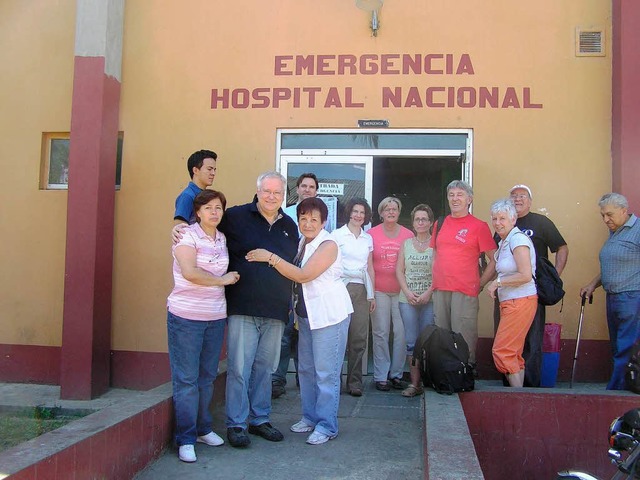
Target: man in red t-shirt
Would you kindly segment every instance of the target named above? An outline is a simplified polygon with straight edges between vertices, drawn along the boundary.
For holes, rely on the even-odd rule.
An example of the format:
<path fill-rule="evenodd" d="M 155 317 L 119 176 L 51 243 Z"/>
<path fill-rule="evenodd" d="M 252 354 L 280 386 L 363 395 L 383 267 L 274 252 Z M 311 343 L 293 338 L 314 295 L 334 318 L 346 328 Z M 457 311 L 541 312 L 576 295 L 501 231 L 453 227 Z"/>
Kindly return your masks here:
<path fill-rule="evenodd" d="M 462 334 L 469 347 L 471 364 L 475 364 L 476 345 L 478 334 L 477 324 L 479 303 L 478 294 L 482 287 L 495 275 L 495 265 L 494 254 L 496 248 L 488 224 L 478 219 L 469 213 L 469 208 L 473 200 L 473 192 L 470 185 L 460 180 L 456 180 L 447 185 L 447 196 L 451 214 L 445 217 L 441 226 L 436 223 L 430 245 L 434 250 L 433 277 L 433 296 L 435 320 L 436 325 Z M 488 258 L 487 266 L 481 277 L 479 271 L 479 257 L 483 252 Z"/>

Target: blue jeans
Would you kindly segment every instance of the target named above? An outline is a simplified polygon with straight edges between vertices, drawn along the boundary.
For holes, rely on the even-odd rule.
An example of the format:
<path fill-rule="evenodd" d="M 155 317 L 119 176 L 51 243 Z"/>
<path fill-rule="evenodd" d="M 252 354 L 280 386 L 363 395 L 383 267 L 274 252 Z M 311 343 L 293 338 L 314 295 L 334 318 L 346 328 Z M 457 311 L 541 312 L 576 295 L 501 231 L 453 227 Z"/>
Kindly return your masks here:
<path fill-rule="evenodd" d="M 212 321 L 194 321 L 178 317 L 169 312 L 167 314 L 168 345 L 173 391 L 173 398 L 176 422 L 175 440 L 178 446 L 196 443 L 197 436 L 205 435 L 212 431 L 211 425 L 212 420 L 209 408 L 213 395 L 215 381 L 218 371 L 218 364 L 224 339 L 225 319 Z"/>
<path fill-rule="evenodd" d="M 295 316 L 292 309 L 290 313 L 289 320 L 285 327 L 281 342 L 281 348 L 278 368 L 272 376 L 272 383 L 284 386 L 286 385 L 286 377 L 289 367 L 290 359 L 293 358 L 296 370 L 298 369 L 298 358 L 297 354 L 298 342 L 298 332 L 294 326 L 294 322 Z"/>
<path fill-rule="evenodd" d="M 341 371 L 344 360 L 350 317 L 335 325 L 313 330 L 311 329 L 307 318 L 298 317 L 299 327 L 299 349 L 298 353 L 300 390 L 302 407 L 302 418 L 305 423 L 316 428 L 314 430 L 329 436 L 335 436 L 338 432 L 338 422 L 337 418 L 340 398 L 341 376 Z"/>
<path fill-rule="evenodd" d="M 233 315 L 228 317 L 228 346 L 226 400 L 227 427 L 236 427 L 247 428 L 247 424 L 258 425 L 268 422 L 271 409 L 271 376 L 278 364 L 282 334 L 284 329 L 284 322 L 276 319 L 239 315 Z"/>
<path fill-rule="evenodd" d="M 415 342 L 419 334 L 426 326 L 434 324 L 434 319 L 433 302 L 429 301 L 427 304 L 415 305 L 411 305 L 407 303 L 399 302 L 400 313 L 404 324 L 407 356 L 412 356 L 414 350 Z"/>
<path fill-rule="evenodd" d="M 607 320 L 613 359 L 613 373 L 607 386 L 607 390 L 626 390 L 625 375 L 625 367 L 629 359 L 632 347 L 640 336 L 640 291 L 633 291 L 616 294 L 607 294 L 606 300 Z"/>

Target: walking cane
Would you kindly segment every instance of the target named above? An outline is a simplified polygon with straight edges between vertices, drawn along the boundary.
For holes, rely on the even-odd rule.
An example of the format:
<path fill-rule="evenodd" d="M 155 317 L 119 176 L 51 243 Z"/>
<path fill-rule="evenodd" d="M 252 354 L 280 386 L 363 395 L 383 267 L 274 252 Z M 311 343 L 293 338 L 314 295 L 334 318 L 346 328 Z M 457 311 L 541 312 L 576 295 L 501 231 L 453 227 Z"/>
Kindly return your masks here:
<path fill-rule="evenodd" d="M 576 345 L 574 355 L 572 367 L 570 385 L 572 389 L 574 380 L 576 364 L 578 356 L 580 339 L 581 335 L 582 325 L 584 316 L 584 312 L 586 300 L 586 294 L 582 293 L 581 306 L 579 319 L 579 323 L 577 333 Z M 592 304 L 593 300 L 593 296 L 591 294 L 589 297 L 589 304 Z"/>

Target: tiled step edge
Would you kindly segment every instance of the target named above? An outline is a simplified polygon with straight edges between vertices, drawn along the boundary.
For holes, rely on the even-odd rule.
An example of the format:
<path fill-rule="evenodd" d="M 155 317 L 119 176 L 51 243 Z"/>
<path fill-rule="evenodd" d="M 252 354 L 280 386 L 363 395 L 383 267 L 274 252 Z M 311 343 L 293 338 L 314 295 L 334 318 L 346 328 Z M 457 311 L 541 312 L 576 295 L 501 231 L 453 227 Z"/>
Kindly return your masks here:
<path fill-rule="evenodd" d="M 441 395 L 427 388 L 423 397 L 425 426 L 424 432 L 425 480 L 458 480 L 462 478 L 469 480 L 483 480 L 484 478 L 458 394 L 450 395 Z"/>

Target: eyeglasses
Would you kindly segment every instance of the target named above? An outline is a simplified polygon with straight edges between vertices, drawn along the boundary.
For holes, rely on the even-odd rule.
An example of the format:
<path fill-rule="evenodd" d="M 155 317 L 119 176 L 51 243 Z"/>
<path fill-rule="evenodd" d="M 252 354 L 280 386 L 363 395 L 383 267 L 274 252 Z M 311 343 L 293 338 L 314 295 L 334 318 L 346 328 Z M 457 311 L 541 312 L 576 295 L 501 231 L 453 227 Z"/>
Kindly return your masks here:
<path fill-rule="evenodd" d="M 414 222 L 419 223 L 425 223 L 429 222 L 429 219 L 427 218 L 416 218 L 415 217 Z"/>
<path fill-rule="evenodd" d="M 281 191 L 263 190 L 261 189 L 260 191 L 266 196 L 273 196 L 277 198 L 279 198 L 283 196 L 285 192 Z"/>
<path fill-rule="evenodd" d="M 510 195 L 510 198 L 513 199 L 522 200 L 527 199 L 530 197 L 526 194 L 514 194 Z"/>
<path fill-rule="evenodd" d="M 396 207 L 387 207 L 382 210 L 385 212 L 398 212 L 398 208 Z"/>

